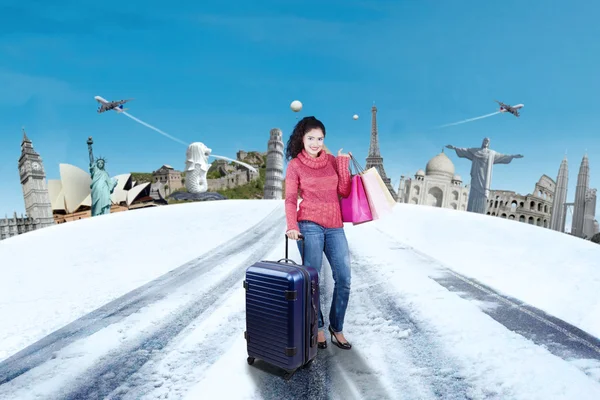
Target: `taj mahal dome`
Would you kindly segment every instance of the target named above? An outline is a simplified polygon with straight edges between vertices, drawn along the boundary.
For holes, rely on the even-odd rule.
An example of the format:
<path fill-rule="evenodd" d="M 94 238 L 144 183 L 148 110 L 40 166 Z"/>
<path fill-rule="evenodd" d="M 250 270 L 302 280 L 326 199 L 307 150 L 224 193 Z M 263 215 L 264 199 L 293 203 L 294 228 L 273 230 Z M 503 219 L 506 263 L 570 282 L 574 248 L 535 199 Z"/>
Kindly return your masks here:
<path fill-rule="evenodd" d="M 419 169 L 414 176 L 414 179 L 403 176 L 401 178 L 398 190 L 398 202 L 423 205 L 428 205 L 436 207 L 449 208 L 457 210 L 466 210 L 468 202 L 469 186 L 464 185 L 460 176 L 455 174 L 455 166 L 448 156 L 443 151 L 431 159 L 430 159 L 426 166 L 425 171 Z"/>

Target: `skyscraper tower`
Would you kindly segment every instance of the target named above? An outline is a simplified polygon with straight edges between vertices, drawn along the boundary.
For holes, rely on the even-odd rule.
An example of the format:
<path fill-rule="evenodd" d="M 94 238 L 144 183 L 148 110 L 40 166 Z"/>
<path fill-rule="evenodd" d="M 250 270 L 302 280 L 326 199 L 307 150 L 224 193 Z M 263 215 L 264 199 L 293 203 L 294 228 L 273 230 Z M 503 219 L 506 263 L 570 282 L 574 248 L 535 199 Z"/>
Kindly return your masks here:
<path fill-rule="evenodd" d="M 565 204 L 567 200 L 568 178 L 568 162 L 566 154 L 560 165 L 556 181 L 556 188 L 554 196 L 551 214 L 550 228 L 556 231 L 563 232 L 565 231 L 566 211 Z"/>
<path fill-rule="evenodd" d="M 34 149 L 32 143 L 27 136 L 25 130 L 23 130 L 23 138 L 21 146 L 22 151 L 18 163 L 20 173 L 20 177 L 24 198 L 26 212 L 28 216 L 36 221 L 36 229 L 40 229 L 49 226 L 54 225 L 54 221 L 49 193 L 47 186 L 46 177 L 41 157 Z"/>
<path fill-rule="evenodd" d="M 582 160 L 578 176 L 575 196 L 573 217 L 571 230 L 571 234 L 581 238 L 585 235 L 583 231 L 585 212 L 586 196 L 589 185 L 589 163 L 587 155 L 586 153 Z"/>
<path fill-rule="evenodd" d="M 586 202 L 584 216 L 583 236 L 589 239 L 596 233 L 595 228 L 595 216 L 597 197 L 597 190 L 588 188 L 586 194 Z"/>
<path fill-rule="evenodd" d="M 266 169 L 264 192 L 264 199 L 282 199 L 283 190 L 282 186 L 283 180 L 283 173 L 284 145 L 282 139 L 282 132 L 279 128 L 270 129 L 270 138 L 268 142 Z"/>
<path fill-rule="evenodd" d="M 372 122 L 370 143 L 370 147 L 368 156 L 366 159 L 366 165 L 365 170 L 370 168 L 375 167 L 393 198 L 397 201 L 397 196 L 392 186 L 390 177 L 389 179 L 385 172 L 383 164 L 383 159 L 380 154 L 378 139 L 377 121 L 376 117 L 377 109 L 374 104 L 372 107 Z"/>

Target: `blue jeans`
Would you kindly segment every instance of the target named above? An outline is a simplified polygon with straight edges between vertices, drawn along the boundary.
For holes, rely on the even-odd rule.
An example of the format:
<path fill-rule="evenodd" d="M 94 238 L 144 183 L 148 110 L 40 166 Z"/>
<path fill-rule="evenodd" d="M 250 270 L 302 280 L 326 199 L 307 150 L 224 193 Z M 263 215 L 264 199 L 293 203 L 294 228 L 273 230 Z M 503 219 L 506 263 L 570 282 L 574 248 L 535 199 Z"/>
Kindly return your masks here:
<path fill-rule="evenodd" d="M 302 255 L 302 244 L 298 242 L 299 251 L 304 258 L 304 264 L 315 268 L 319 273 L 320 278 L 324 252 L 331 266 L 333 278 L 335 283 L 329 317 L 330 325 L 334 332 L 342 332 L 344 320 L 350 293 L 351 281 L 350 254 L 347 240 L 343 228 L 325 228 L 320 225 L 310 221 L 298 221 L 299 229 L 304 238 L 305 253 Z M 323 316 L 319 302 L 319 312 L 318 325 L 320 330 L 324 328 Z"/>

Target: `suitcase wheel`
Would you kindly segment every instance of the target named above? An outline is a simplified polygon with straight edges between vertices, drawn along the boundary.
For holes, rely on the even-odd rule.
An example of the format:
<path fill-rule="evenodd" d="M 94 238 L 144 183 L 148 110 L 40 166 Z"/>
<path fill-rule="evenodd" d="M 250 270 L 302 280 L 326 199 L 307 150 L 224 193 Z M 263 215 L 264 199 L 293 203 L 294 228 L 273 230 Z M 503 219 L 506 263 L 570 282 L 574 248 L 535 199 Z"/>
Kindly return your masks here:
<path fill-rule="evenodd" d="M 248 357 L 247 360 L 248 364 L 251 365 L 254 363 L 255 359 L 254 357 Z"/>
<path fill-rule="evenodd" d="M 309 368 L 312 364 L 314 360 L 315 359 L 312 359 L 310 360 L 305 364 L 301 367 L 303 368 L 306 369 L 304 368 Z"/>
<path fill-rule="evenodd" d="M 294 372 L 286 372 L 283 376 L 284 380 L 289 381 L 294 374 Z"/>

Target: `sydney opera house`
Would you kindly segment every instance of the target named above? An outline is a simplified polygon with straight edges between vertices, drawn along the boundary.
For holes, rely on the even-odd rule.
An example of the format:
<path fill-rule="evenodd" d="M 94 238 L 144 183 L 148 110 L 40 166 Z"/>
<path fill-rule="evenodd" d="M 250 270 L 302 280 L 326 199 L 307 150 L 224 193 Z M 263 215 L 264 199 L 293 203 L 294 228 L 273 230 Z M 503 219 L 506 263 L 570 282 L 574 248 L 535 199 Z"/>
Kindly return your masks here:
<path fill-rule="evenodd" d="M 48 180 L 48 187 L 55 223 L 61 223 L 91 217 L 91 177 L 89 173 L 75 166 L 68 164 L 59 164 L 60 180 Z M 111 196 L 112 202 L 111 213 L 130 210 L 131 209 L 154 206 L 158 205 L 154 198 L 150 196 L 150 181 L 137 185 L 132 179 L 131 174 L 123 174 L 113 177 L 118 183 Z"/>

